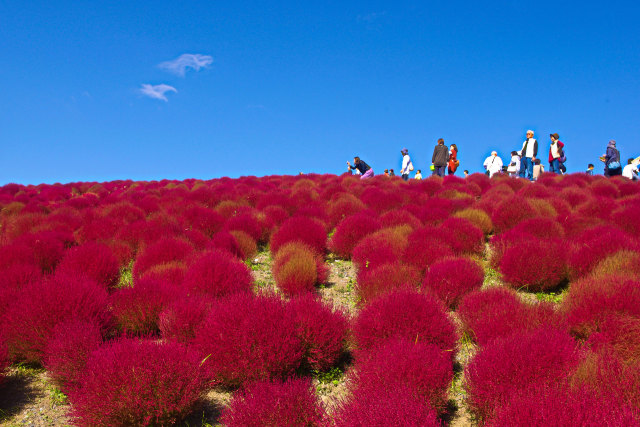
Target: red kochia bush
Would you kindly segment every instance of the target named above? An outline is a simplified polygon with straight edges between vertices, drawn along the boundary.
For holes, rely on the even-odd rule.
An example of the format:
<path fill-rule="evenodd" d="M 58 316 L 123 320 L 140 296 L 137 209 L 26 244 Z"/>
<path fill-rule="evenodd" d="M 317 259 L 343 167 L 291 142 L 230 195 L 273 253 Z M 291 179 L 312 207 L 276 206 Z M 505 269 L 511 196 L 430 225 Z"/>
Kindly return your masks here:
<path fill-rule="evenodd" d="M 65 235 L 54 232 L 43 231 L 35 233 L 28 233 L 21 236 L 14 242 L 17 244 L 22 244 L 28 247 L 36 264 L 39 265 L 43 273 L 51 273 L 64 255 L 64 241 Z"/>
<path fill-rule="evenodd" d="M 221 421 L 226 427 L 267 426 L 305 426 L 312 427 L 321 425 L 325 412 L 315 393 L 310 381 L 306 379 L 290 379 L 284 382 L 261 381 L 250 384 L 247 388 L 234 395 L 229 405 L 223 412 Z"/>
<path fill-rule="evenodd" d="M 194 206 L 185 210 L 183 214 L 183 220 L 186 225 L 202 232 L 207 236 L 210 237 L 215 233 L 221 229 L 225 221 L 224 217 L 214 210 L 201 206 Z"/>
<path fill-rule="evenodd" d="M 485 240 L 483 231 L 468 220 L 463 218 L 450 217 L 441 224 L 440 232 L 444 234 L 447 242 L 457 254 L 479 254 L 483 252 Z"/>
<path fill-rule="evenodd" d="M 571 370 L 577 366 L 579 359 L 575 341 L 567 332 L 550 328 L 543 328 L 533 331 L 493 341 L 480 350 L 467 366 L 465 373 L 469 404 L 480 418 L 487 419 L 493 413 L 494 409 L 504 403 L 506 398 L 516 392 L 533 386 L 551 384 L 568 376 Z"/>
<path fill-rule="evenodd" d="M 291 300 L 288 307 L 294 312 L 297 334 L 304 348 L 305 367 L 311 370 L 326 371 L 337 363 L 342 354 L 347 334 L 347 319 L 341 312 L 333 311 L 319 300 L 308 294 L 297 297 Z"/>
<path fill-rule="evenodd" d="M 270 249 L 275 255 L 281 247 L 290 242 L 298 241 L 306 244 L 319 254 L 324 254 L 326 246 L 327 237 L 325 228 L 321 222 L 313 219 L 302 217 L 293 217 L 286 220 L 271 237 L 270 245 Z"/>
<path fill-rule="evenodd" d="M 331 252 L 344 259 L 349 259 L 355 247 L 362 238 L 380 229 L 380 222 L 373 214 L 359 213 L 345 218 L 338 224 L 334 233 L 329 242 L 329 248 Z"/>
<path fill-rule="evenodd" d="M 148 245 L 139 253 L 133 266 L 133 273 L 134 277 L 140 277 L 146 270 L 155 265 L 162 264 L 174 261 L 184 261 L 194 250 L 192 245 L 184 239 L 172 238 L 162 238 Z"/>
<path fill-rule="evenodd" d="M 420 271 L 413 266 L 402 264 L 399 262 L 393 262 L 369 269 L 365 270 L 358 275 L 358 280 L 356 286 L 356 291 L 362 302 L 368 302 L 376 298 L 384 295 L 397 289 L 415 289 L 420 280 Z"/>
<path fill-rule="evenodd" d="M 220 231 L 222 232 L 215 233 L 208 244 L 206 249 L 220 249 L 225 250 L 229 252 L 240 259 L 244 258 L 242 251 L 236 239 L 230 232 L 226 231 Z"/>
<path fill-rule="evenodd" d="M 290 296 L 313 291 L 316 284 L 326 282 L 328 271 L 323 259 L 309 247 L 303 243 L 299 242 L 290 242 L 281 247 L 275 257 L 272 269 L 275 281 L 277 285 L 284 294 Z"/>
<path fill-rule="evenodd" d="M 448 257 L 454 256 L 453 250 L 446 240 L 446 236 L 437 227 L 426 227 L 415 230 L 408 236 L 408 243 L 403 253 L 402 260 L 416 267 L 423 272 L 433 263 L 438 260 Z"/>
<path fill-rule="evenodd" d="M 194 352 L 175 342 L 161 343 L 146 340 L 120 339 L 97 350 L 90 355 L 85 368 L 78 380 L 78 386 L 69 396 L 72 406 L 72 412 L 80 426 L 168 425 L 181 421 L 189 414 L 205 390 L 206 383 L 201 366 L 201 358 Z"/>
<path fill-rule="evenodd" d="M 13 358 L 30 362 L 40 362 L 52 333 L 57 324 L 69 319 L 95 320 L 102 327 L 106 327 L 110 322 L 111 316 L 107 311 L 108 299 L 107 290 L 91 281 L 71 281 L 59 282 L 55 280 L 44 280 L 26 286 L 16 293 L 5 314 L 7 344 Z"/>
<path fill-rule="evenodd" d="M 16 263 L 18 264 L 12 264 L 2 269 L 2 275 L 0 275 L 0 288 L 12 289 L 16 290 L 24 286 L 42 279 L 41 269 L 33 264 Z"/>
<path fill-rule="evenodd" d="M 610 255 L 621 250 L 640 250 L 639 245 L 629 236 L 618 229 L 610 226 L 603 226 L 586 230 L 575 238 L 573 244 L 570 248 L 568 259 L 569 272 L 572 279 L 578 278 L 588 274 L 595 265 L 600 261 Z"/>
<path fill-rule="evenodd" d="M 112 311 L 117 328 L 125 333 L 142 335 L 153 334 L 159 332 L 159 314 L 173 301 L 183 295 L 182 290 L 168 282 L 140 279 L 130 288 L 119 289 L 111 295 Z"/>
<path fill-rule="evenodd" d="M 449 318 L 442 303 L 435 296 L 422 294 L 410 291 L 397 291 L 373 301 L 362 309 L 353 327 L 353 332 L 359 353 L 364 354 L 383 344 L 389 339 L 404 338 L 417 343 L 433 344 L 444 350 L 450 351 L 452 356 L 456 344 L 457 338 L 454 325 Z"/>
<path fill-rule="evenodd" d="M 194 344 L 203 356 L 210 355 L 205 365 L 211 377 L 215 382 L 228 387 L 237 387 L 249 381 L 282 378 L 292 375 L 301 364 L 304 356 L 304 349 L 298 337 L 294 315 L 277 296 L 265 296 L 255 297 L 250 294 L 237 294 L 216 302 L 212 307 L 210 313 L 195 334 Z"/>
<path fill-rule="evenodd" d="M 479 345 L 484 346 L 493 339 L 507 337 L 513 334 L 539 328 L 542 324 L 561 325 L 560 317 L 556 316 L 553 307 L 549 304 L 542 303 L 533 305 L 527 304 L 520 300 L 516 292 L 504 287 L 492 287 L 485 290 L 474 291 L 463 297 L 457 310 L 463 325 L 464 331 L 474 339 Z"/>
<path fill-rule="evenodd" d="M 244 263 L 226 251 L 215 249 L 199 255 L 187 271 L 184 280 L 184 285 L 187 290 L 202 295 L 206 295 L 214 297 L 219 297 L 236 293 L 251 292 L 253 280 L 251 273 Z"/>
<path fill-rule="evenodd" d="M 508 404 L 497 408 L 495 415 L 488 423 L 488 427 L 514 426 L 512 427 L 537 426 L 640 426 L 640 422 L 634 417 L 634 412 L 627 406 L 621 406 L 618 401 L 610 397 L 599 397 L 586 390 L 571 390 L 565 385 L 540 386 L 518 392 L 508 398 Z"/>
<path fill-rule="evenodd" d="M 390 388 L 381 383 L 378 387 L 364 389 L 350 395 L 342 401 L 334 416 L 335 427 L 361 427 L 395 425 L 406 427 L 441 427 L 442 423 L 438 420 L 436 411 L 421 398 L 417 396 L 411 388 L 405 385 Z"/>
<path fill-rule="evenodd" d="M 526 199 L 519 196 L 512 196 L 499 203 L 492 216 L 492 221 L 494 225 L 494 229 L 496 233 L 500 233 L 513 227 L 524 220 L 538 216 L 534 209 L 529 204 Z"/>
<path fill-rule="evenodd" d="M 552 289 L 566 279 L 566 248 L 561 241 L 550 240 L 546 241 L 532 238 L 522 240 L 519 244 L 509 247 L 502 258 L 500 265 L 500 269 L 506 282 L 516 289 L 525 288 L 531 291 L 540 291 Z"/>
<path fill-rule="evenodd" d="M 210 308 L 212 301 L 205 297 L 197 296 L 187 297 L 179 298 L 169 304 L 160 314 L 158 323 L 161 334 L 164 339 L 172 339 L 182 343 L 188 343 L 192 341 L 195 336 L 195 331 L 202 323 L 206 317 Z"/>
<path fill-rule="evenodd" d="M 87 242 L 82 245 L 69 249 L 61 261 L 56 270 L 56 275 L 62 278 L 67 277 L 82 277 L 92 280 L 101 285 L 107 288 L 115 286 L 119 280 L 119 264 L 118 260 L 109 247 L 104 244 L 91 242 Z"/>
<path fill-rule="evenodd" d="M 599 325 L 599 332 L 592 334 L 589 339 L 589 342 L 594 349 L 601 349 L 609 351 L 613 353 L 619 358 L 629 365 L 637 365 L 640 360 L 640 319 L 626 314 L 608 314 Z"/>
<path fill-rule="evenodd" d="M 423 286 L 430 290 L 442 300 L 447 305 L 452 308 L 456 307 L 463 296 L 475 289 L 479 289 L 482 285 L 484 280 L 484 272 L 481 266 L 476 262 L 469 258 L 459 257 L 461 258 L 449 258 L 438 261 L 431 265 L 423 281 Z"/>
<path fill-rule="evenodd" d="M 85 366 L 90 353 L 99 348 L 102 342 L 101 327 L 95 321 L 71 319 L 56 325 L 46 346 L 43 363 L 52 378 L 63 391 L 67 392 L 76 386 L 78 378 Z"/>
<path fill-rule="evenodd" d="M 434 345 L 419 343 L 404 339 L 389 341 L 363 360 L 357 362 L 356 373 L 352 388 L 355 394 L 364 389 L 374 389 L 380 386 L 394 388 L 405 385 L 416 395 L 426 401 L 439 412 L 446 410 L 447 392 L 453 377 L 453 366 L 451 355 Z"/>
<path fill-rule="evenodd" d="M 384 229 L 369 235 L 364 238 L 355 246 L 352 256 L 353 262 L 360 273 L 388 263 L 399 261 L 407 244 L 407 234 L 411 229 L 407 226 L 395 227 L 397 228 Z"/>
<path fill-rule="evenodd" d="M 599 326 L 609 314 L 620 314 L 640 317 L 640 282 L 632 280 L 626 280 L 613 276 L 595 278 L 585 278 L 572 283 L 568 296 L 563 300 L 562 307 L 572 332 L 580 338 L 586 338 L 599 329 Z"/>

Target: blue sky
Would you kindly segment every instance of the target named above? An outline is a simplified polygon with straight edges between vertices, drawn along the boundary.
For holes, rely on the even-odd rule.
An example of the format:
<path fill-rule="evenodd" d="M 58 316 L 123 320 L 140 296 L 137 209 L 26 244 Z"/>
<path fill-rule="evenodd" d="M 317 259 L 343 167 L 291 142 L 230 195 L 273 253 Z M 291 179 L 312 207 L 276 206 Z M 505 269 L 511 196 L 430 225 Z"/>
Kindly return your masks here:
<path fill-rule="evenodd" d="M 0 3 L 0 77 L 3 83 L 0 99 L 0 184 L 15 182 L 27 184 L 80 181 L 177 179 L 306 172 L 343 173 L 346 161 L 358 154 L 379 172 L 386 168 L 400 169 L 400 149 L 407 146 L 417 168 L 428 169 L 434 144 L 439 137 L 460 147 L 461 168 L 477 172 L 493 148 L 505 158 L 511 150 L 520 148 L 528 128 L 535 130 L 546 160 L 550 133 L 558 132 L 567 145 L 568 171 L 582 171 L 590 161 L 602 170 L 598 159 L 610 138 L 617 139 L 623 159 L 640 155 L 640 38 L 640 8 L 632 1 L 586 2 L 512 1 L 390 2 L 368 1 L 326 2 L 262 1 L 217 2 L 211 1 L 4 1 Z M 162 65 L 186 54 L 199 55 L 200 69 L 186 68 L 183 76 Z M 172 87 L 155 99 L 142 93 L 143 85 Z"/>

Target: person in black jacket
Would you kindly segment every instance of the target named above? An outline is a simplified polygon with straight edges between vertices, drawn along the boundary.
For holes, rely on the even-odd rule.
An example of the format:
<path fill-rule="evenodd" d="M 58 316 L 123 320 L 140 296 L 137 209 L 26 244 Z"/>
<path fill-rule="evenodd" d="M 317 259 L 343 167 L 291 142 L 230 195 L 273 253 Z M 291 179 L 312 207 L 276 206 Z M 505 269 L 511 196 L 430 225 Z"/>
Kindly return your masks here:
<path fill-rule="evenodd" d="M 354 165 L 351 165 L 348 160 L 347 163 L 349 171 L 356 169 L 360 172 L 361 176 L 360 180 L 361 179 L 366 179 L 370 178 L 374 176 L 374 172 L 372 168 L 357 156 L 354 159 Z"/>
<path fill-rule="evenodd" d="M 434 167 L 433 175 L 437 175 L 441 177 L 445 177 L 446 168 L 449 158 L 449 154 L 448 147 L 444 143 L 444 141 L 441 137 L 434 149 L 432 157 L 432 163 Z"/>

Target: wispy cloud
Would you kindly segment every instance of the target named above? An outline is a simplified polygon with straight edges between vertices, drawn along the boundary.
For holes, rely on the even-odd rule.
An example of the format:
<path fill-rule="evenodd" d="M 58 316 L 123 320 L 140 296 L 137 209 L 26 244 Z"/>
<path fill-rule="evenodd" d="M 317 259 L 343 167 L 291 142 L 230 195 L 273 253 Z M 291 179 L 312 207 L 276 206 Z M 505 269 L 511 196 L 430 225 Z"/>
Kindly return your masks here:
<path fill-rule="evenodd" d="M 372 23 L 382 17 L 386 15 L 387 14 L 386 10 L 381 12 L 374 12 L 362 15 L 358 15 L 357 18 L 358 22 Z"/>
<path fill-rule="evenodd" d="M 158 67 L 179 76 L 184 76 L 188 68 L 198 71 L 202 68 L 206 68 L 213 62 L 213 58 L 209 55 L 195 54 L 183 54 L 173 60 L 160 63 Z"/>
<path fill-rule="evenodd" d="M 156 99 L 162 100 L 166 102 L 168 101 L 167 97 L 166 97 L 165 93 L 170 92 L 177 92 L 177 89 L 169 85 L 163 84 L 156 85 L 146 84 L 142 84 L 142 86 L 139 90 L 142 94 L 151 98 Z"/>

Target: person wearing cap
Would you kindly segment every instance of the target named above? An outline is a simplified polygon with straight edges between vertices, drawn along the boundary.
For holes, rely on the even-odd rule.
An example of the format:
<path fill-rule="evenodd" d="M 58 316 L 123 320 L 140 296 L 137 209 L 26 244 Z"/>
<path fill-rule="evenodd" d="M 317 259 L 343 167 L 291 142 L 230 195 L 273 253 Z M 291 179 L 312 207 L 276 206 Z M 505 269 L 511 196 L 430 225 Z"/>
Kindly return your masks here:
<path fill-rule="evenodd" d="M 616 140 L 610 140 L 607 147 L 606 154 L 599 159 L 604 162 L 605 166 L 604 170 L 604 174 L 606 177 L 617 176 L 622 174 L 622 167 L 620 161 L 620 152 L 616 149 Z"/>
<path fill-rule="evenodd" d="M 560 164 L 560 159 L 563 155 L 564 144 L 559 140 L 559 136 L 556 132 L 550 135 L 551 142 L 549 150 L 549 158 L 550 172 L 554 173 L 559 174 L 561 173 Z"/>
<path fill-rule="evenodd" d="M 444 144 L 444 140 L 441 138 L 439 138 L 437 144 L 434 149 L 432 157 L 432 165 L 434 166 L 433 175 L 437 175 L 441 177 L 445 176 L 446 167 L 449 159 L 449 154 L 448 147 Z"/>
<path fill-rule="evenodd" d="M 502 171 L 503 164 L 502 159 L 498 156 L 496 151 L 492 151 L 491 155 L 485 160 L 483 165 L 490 177 L 494 177 L 492 176 Z"/>
<path fill-rule="evenodd" d="M 366 179 L 370 178 L 374 176 L 374 172 L 372 168 L 357 156 L 354 159 L 354 165 L 351 165 L 348 160 L 347 163 L 349 171 L 354 170 L 352 169 L 357 169 L 361 175 L 360 179 Z"/>
<path fill-rule="evenodd" d="M 519 173 L 520 177 L 525 177 L 525 172 L 528 179 L 531 180 L 533 179 L 533 164 L 536 158 L 538 149 L 538 144 L 537 140 L 533 138 L 534 133 L 531 129 L 526 132 L 527 137 L 523 144 L 521 151 L 519 153 L 521 157 L 521 167 Z"/>
<path fill-rule="evenodd" d="M 408 154 L 408 149 L 404 147 L 401 151 L 403 158 L 401 173 L 402 178 L 404 181 L 408 181 L 409 177 L 409 172 L 413 170 L 413 166 L 409 155 Z"/>

